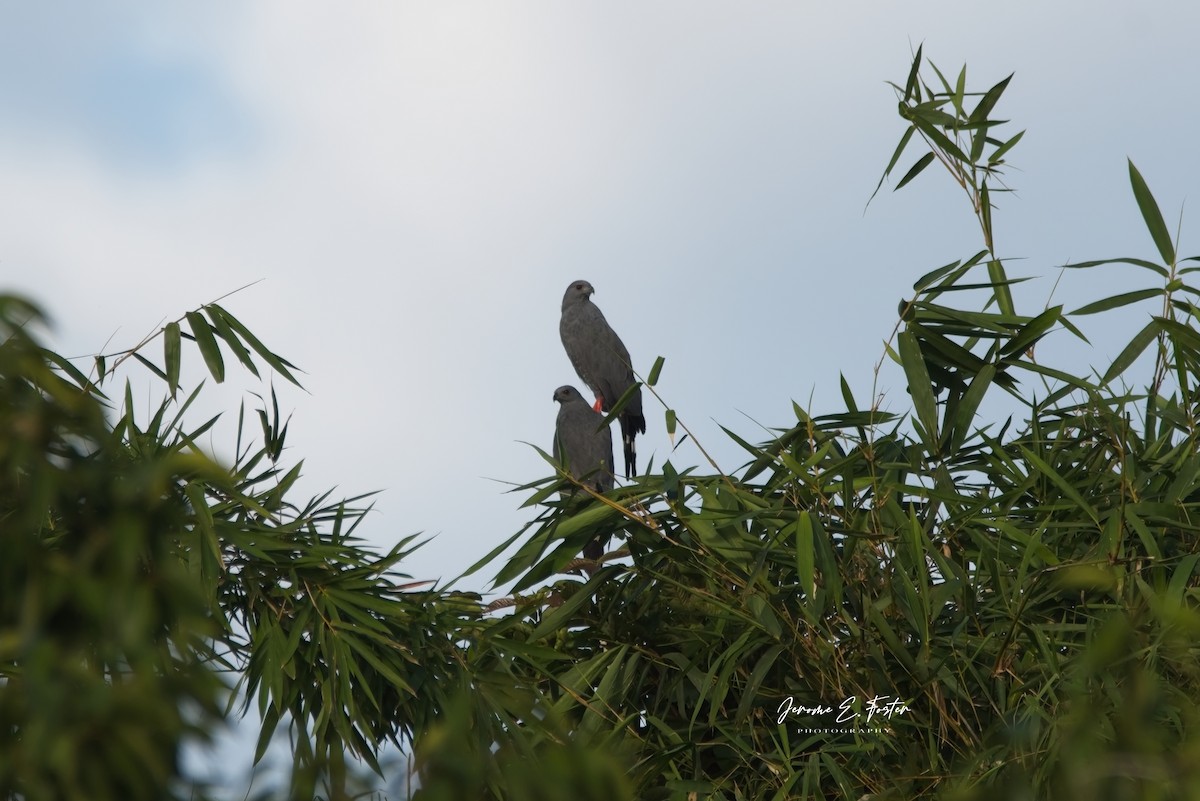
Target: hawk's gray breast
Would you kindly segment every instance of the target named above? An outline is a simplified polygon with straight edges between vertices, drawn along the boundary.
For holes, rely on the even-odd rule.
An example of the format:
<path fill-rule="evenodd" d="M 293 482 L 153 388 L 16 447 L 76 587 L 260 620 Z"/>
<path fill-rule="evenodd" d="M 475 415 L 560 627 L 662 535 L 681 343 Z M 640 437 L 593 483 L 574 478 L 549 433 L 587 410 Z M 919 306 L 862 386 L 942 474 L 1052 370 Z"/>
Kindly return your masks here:
<path fill-rule="evenodd" d="M 628 350 L 590 298 L 595 291 L 589 281 L 577 280 L 569 285 L 563 298 L 560 334 L 566 353 L 579 376 L 595 394 L 597 411 L 608 412 L 628 389 L 636 383 Z M 635 440 L 638 433 L 644 433 L 646 429 L 640 387 L 624 407 L 619 417 L 623 443 L 626 478 L 631 478 L 637 472 Z"/>

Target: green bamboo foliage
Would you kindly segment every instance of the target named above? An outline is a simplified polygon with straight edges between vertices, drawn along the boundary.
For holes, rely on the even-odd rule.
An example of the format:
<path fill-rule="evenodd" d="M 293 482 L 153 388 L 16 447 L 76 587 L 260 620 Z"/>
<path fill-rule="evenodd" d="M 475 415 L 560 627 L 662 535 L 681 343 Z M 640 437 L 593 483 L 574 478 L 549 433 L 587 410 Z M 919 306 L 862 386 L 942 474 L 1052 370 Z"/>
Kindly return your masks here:
<path fill-rule="evenodd" d="M 977 94 L 967 91 L 965 69 L 951 82 L 918 52 L 905 85 L 896 85 L 905 131 L 883 175 L 886 181 L 911 147 L 926 146 L 895 185 L 899 190 L 937 161 L 964 191 L 979 221 L 984 250 L 922 275 L 903 304 L 888 351 L 905 377 L 912 408 L 896 412 L 858 403 L 843 379 L 844 409 L 821 415 L 796 407 L 796 422 L 770 441 L 753 444 L 729 432 L 747 451 L 747 464 L 730 476 L 669 467 L 579 505 L 552 501 L 558 482 L 529 485 L 531 506 L 544 511 L 518 536 L 521 547 L 496 576 L 527 592 L 480 645 L 513 654 L 514 680 L 534 688 L 590 737 L 602 732 L 635 749 L 629 766 L 639 797 L 736 799 L 1113 797 L 1200 797 L 1197 726 L 1200 461 L 1196 419 L 1200 383 L 1193 259 L 1180 259 L 1147 183 L 1130 163 L 1131 188 L 1159 262 L 1130 258 L 1072 265 L 1076 270 L 1117 262 L 1157 275 L 1161 285 L 1094 301 L 1068 315 L 1060 305 L 1022 314 L 1011 296 L 1012 279 L 996 254 L 995 202 L 1002 169 L 1022 134 L 1000 135 L 1004 122 L 993 117 L 1010 79 Z M 1040 358 L 1037 345 L 1048 335 L 1084 338 L 1081 326 L 1104 314 L 1124 326 L 1124 307 L 1150 303 L 1153 320 L 1131 326 L 1129 344 L 1094 372 Z M 589 575 L 574 559 L 583 542 L 596 535 L 616 537 L 620 549 Z M 1016 402 L 1021 419 L 986 420 L 979 411 L 995 392 Z M 854 697 L 859 730 L 839 730 L 834 715 L 811 712 Z M 866 700 L 900 700 L 906 709 L 868 726 Z M 787 698 L 801 713 L 778 715 Z"/>
<path fill-rule="evenodd" d="M 262 436 L 255 436 L 244 407 L 238 413 L 234 463 L 219 466 L 198 447 L 218 418 L 191 424 L 187 415 L 203 387 L 180 393 L 181 364 L 193 343 L 213 380 L 226 379 L 225 350 L 254 377 L 264 369 L 295 385 L 295 366 L 269 349 L 236 318 L 215 302 L 186 313 L 128 351 L 97 356 L 91 378 L 35 339 L 41 312 L 20 298 L 0 297 L 0 512 L 5 550 L 0 562 L 0 797 L 31 799 L 204 797 L 180 775 L 180 748 L 219 729 L 229 685 L 239 685 L 262 719 L 258 758 L 280 724 L 290 729 L 295 769 L 288 797 L 347 797 L 357 761 L 379 771 L 378 753 L 386 743 L 408 743 L 416 730 L 426 730 L 471 676 L 461 643 L 474 637 L 481 614 L 479 598 L 406 581 L 397 566 L 420 543 L 406 536 L 384 555 L 365 547 L 355 536 L 370 499 L 297 498 L 295 485 L 303 466 L 281 463 L 288 430 L 273 389 L 256 413 Z M 507 683 L 503 690 L 479 695 L 473 733 L 486 749 L 501 724 L 530 709 L 527 694 Z M 117 380 L 125 363 L 140 365 L 164 385 L 164 400 L 146 416 L 136 414 L 131 383 Z M 161 334 L 162 365 L 149 356 Z"/>

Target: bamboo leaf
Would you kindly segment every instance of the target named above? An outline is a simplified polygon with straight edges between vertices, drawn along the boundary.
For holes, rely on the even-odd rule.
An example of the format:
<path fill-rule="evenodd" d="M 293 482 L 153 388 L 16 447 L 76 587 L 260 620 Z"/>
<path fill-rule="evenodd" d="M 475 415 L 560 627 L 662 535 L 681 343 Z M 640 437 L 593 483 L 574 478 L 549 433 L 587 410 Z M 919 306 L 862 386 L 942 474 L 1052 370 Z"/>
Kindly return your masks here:
<path fill-rule="evenodd" d="M 1150 270 L 1165 279 L 1170 278 L 1170 272 L 1162 266 L 1145 260 L 1128 257 L 1106 259 L 1063 265 L 1066 269 L 1087 269 L 1104 265 L 1123 263 L 1141 267 Z"/>
<path fill-rule="evenodd" d="M 1193 327 L 1169 318 L 1156 317 L 1154 319 L 1162 329 L 1166 331 L 1178 347 L 1185 348 L 1195 351 L 1200 351 L 1200 333 Z"/>
<path fill-rule="evenodd" d="M 1010 342 L 1002 347 L 1001 352 L 1004 355 L 1018 354 L 1026 351 L 1038 341 L 1061 318 L 1062 306 L 1060 305 L 1048 309 L 1028 322 Z"/>
<path fill-rule="evenodd" d="M 255 376 L 259 376 L 257 368 L 249 353 L 219 309 L 207 305 L 204 310 L 208 315 L 217 334 L 229 347 L 241 363 Z"/>
<path fill-rule="evenodd" d="M 1021 131 L 995 149 L 989 157 L 988 162 L 989 166 L 995 165 L 1000 163 L 1004 155 L 1005 155 L 1020 142 L 1024 135 L 1025 131 Z"/>
<path fill-rule="evenodd" d="M 221 570 L 225 571 L 225 561 L 221 550 L 221 546 L 215 530 L 214 519 L 202 486 L 195 482 L 189 482 L 185 489 L 185 493 L 191 503 L 201 536 L 203 546 Z"/>
<path fill-rule="evenodd" d="M 951 102 L 953 99 L 953 91 L 948 81 L 945 76 L 937 66 L 933 62 L 929 62 L 930 67 L 934 72 L 942 86 L 943 94 L 950 98 Z"/>
<path fill-rule="evenodd" d="M 178 388 L 181 362 L 181 331 L 178 322 L 169 322 L 164 330 L 164 365 L 170 392 L 173 398 Z"/>
<path fill-rule="evenodd" d="M 546 614 L 530 635 L 530 642 L 536 642 L 559 629 L 573 624 L 575 615 L 579 609 L 593 601 L 594 594 L 603 583 L 609 579 L 609 575 L 598 573 L 589 580 L 587 585 L 578 588 L 570 598 L 561 606 Z M 549 654 L 544 654 L 543 659 L 551 658 Z"/>
<path fill-rule="evenodd" d="M 1200 560 L 1200 553 L 1190 553 L 1182 559 L 1172 575 L 1165 598 L 1175 605 L 1182 604 L 1184 591 L 1190 581 L 1198 560 Z"/>
<path fill-rule="evenodd" d="M 978 408 L 992 382 L 995 375 L 995 367 L 991 364 L 986 364 L 978 372 L 965 393 L 959 406 L 953 422 L 953 435 L 950 447 L 951 451 L 957 452 L 968 437 Z"/>
<path fill-rule="evenodd" d="M 224 381 L 224 363 L 217 343 L 210 327 L 204 318 L 197 312 L 187 312 L 186 317 L 194 338 L 209 371 L 218 384 Z"/>
<path fill-rule="evenodd" d="M 858 408 L 848 383 L 845 378 L 844 374 L 839 374 L 840 385 L 842 396 L 848 412 L 853 413 L 858 413 Z"/>
<path fill-rule="evenodd" d="M 617 418 L 632 399 L 636 395 L 640 392 L 643 383 L 634 381 L 622 394 L 612 406 L 606 415 L 601 426 L 609 426 L 613 420 Z"/>
<path fill-rule="evenodd" d="M 273 369 L 291 383 L 299 387 L 302 386 L 290 371 L 297 368 L 285 359 L 269 350 L 248 328 L 227 311 L 217 304 L 209 304 L 207 308 L 215 310 L 220 314 L 225 321 L 241 338 L 253 350 Z"/>
<path fill-rule="evenodd" d="M 982 359 L 933 328 L 917 323 L 912 323 L 909 327 L 910 331 L 925 343 L 925 353 L 928 364 L 932 364 L 971 374 L 977 373 L 984 363 Z"/>
<path fill-rule="evenodd" d="M 1128 165 L 1131 183 L 1134 195 L 1148 230 L 1165 263 L 1170 265 L 1175 263 L 1175 251 L 1169 232 L 1158 205 L 1145 181 L 1130 159 Z"/>
<path fill-rule="evenodd" d="M 920 277 L 913 285 L 913 289 L 919 293 L 923 292 L 937 281 L 943 277 L 958 270 L 963 263 L 960 261 L 956 261 L 931 271 Z"/>
<path fill-rule="evenodd" d="M 258 764 L 264 756 L 277 727 L 279 722 L 279 715 L 276 706 L 272 704 L 260 709 L 262 720 L 254 753 L 254 765 Z M 267 697 L 265 693 L 261 697 L 264 701 Z"/>
<path fill-rule="evenodd" d="M 972 131 L 970 152 L 969 150 L 970 161 L 973 165 L 978 163 L 982 157 L 983 151 L 986 145 L 989 140 L 986 134 L 986 127 L 972 129 L 970 123 L 968 123 L 967 129 Z"/>
<path fill-rule="evenodd" d="M 960 163 L 967 163 L 969 160 L 959 147 L 952 141 L 932 122 L 928 119 L 927 116 L 914 116 L 913 122 L 923 134 L 931 140 L 934 146 L 941 150 Z"/>
<path fill-rule="evenodd" d="M 1025 360 L 1010 362 L 1011 366 L 1061 381 L 1065 384 L 1080 389 L 1087 389 L 1093 385 L 1085 379 L 1068 372 Z"/>
<path fill-rule="evenodd" d="M 1100 524 L 1099 515 L 1093 506 L 1087 502 L 1077 488 L 1069 482 L 1049 464 L 1028 448 L 1022 445 L 1017 446 L 1025 457 L 1041 474 L 1047 478 L 1069 499 L 1084 512 L 1099 528 Z"/>
<path fill-rule="evenodd" d="M 799 584 L 811 601 L 815 592 L 815 563 L 814 534 L 812 520 L 809 512 L 800 512 L 795 527 L 796 568 Z"/>
<path fill-rule="evenodd" d="M 982 122 L 986 120 L 1007 87 L 1013 76 L 1012 73 L 987 91 L 969 117 L 969 122 L 975 124 Z"/>
<path fill-rule="evenodd" d="M 1015 315 L 1015 307 L 1009 286 L 1006 272 L 1001 261 L 997 259 L 988 262 L 988 273 L 994 288 L 994 295 L 1001 312 L 1006 315 Z M 989 221 L 989 236 L 991 230 Z"/>
<path fill-rule="evenodd" d="M 985 243 L 990 251 L 994 251 L 994 243 L 992 219 L 992 205 L 990 201 L 990 191 L 985 179 L 980 187 L 979 206 L 979 216 L 984 235 Z M 989 275 L 993 282 L 1000 280 L 994 275 Z"/>
<path fill-rule="evenodd" d="M 915 131 L 915 127 L 910 126 L 904 133 L 880 179 L 867 202 L 868 206 L 877 194 L 883 183 L 891 174 L 900 157 L 910 141 Z"/>
<path fill-rule="evenodd" d="M 908 380 L 909 390 L 912 397 L 917 416 L 925 430 L 927 442 L 932 448 L 938 439 L 936 405 L 927 367 L 919 344 L 914 334 L 905 330 L 898 335 L 900 361 Z"/>
<path fill-rule="evenodd" d="M 897 191 L 911 181 L 925 169 L 935 158 L 934 153 L 930 152 L 920 158 L 908 171 L 898 183 L 893 191 Z"/>
<path fill-rule="evenodd" d="M 1110 310 L 1135 303 L 1144 300 L 1163 296 L 1163 290 L 1159 288 L 1152 288 L 1120 294 L 1087 304 L 1073 311 L 1071 315 L 1088 315 Z"/>
<path fill-rule="evenodd" d="M 62 383 L 56 389 L 67 392 L 73 398 L 78 396 L 77 390 L 81 388 L 97 396 L 103 396 L 88 377 L 67 358 L 53 351 L 46 349 L 41 349 L 41 353 L 48 363 L 53 365 L 67 375 L 75 383 L 73 387 L 59 376 L 54 375 L 54 384 Z M 3 304 L 3 296 L 0 296 L 0 314 L 2 314 Z M 3 334 L 0 334 L 0 347 L 4 346 Z M 55 390 L 47 387 L 48 391 L 55 392 Z"/>
<path fill-rule="evenodd" d="M 167 376 L 159 367 L 136 351 L 131 354 L 136 360 L 156 375 L 160 379 L 167 382 Z"/>
<path fill-rule="evenodd" d="M 920 45 L 914 57 L 906 83 L 904 98 L 906 103 L 915 98 L 919 101 L 919 91 L 918 76 L 922 60 L 923 45 Z"/>
<path fill-rule="evenodd" d="M 1127 369 L 1141 354 L 1160 332 L 1161 328 L 1157 320 L 1152 320 L 1132 339 L 1114 360 L 1102 379 L 1102 383 L 1107 384 Z"/>
<path fill-rule="evenodd" d="M 964 106 L 963 102 L 965 95 L 967 67 L 964 63 L 957 78 L 952 98 L 956 113 L 961 117 L 964 113 Z"/>
<path fill-rule="evenodd" d="M 1154 559 L 1161 559 L 1162 556 L 1158 541 L 1138 512 L 1144 510 L 1145 504 L 1138 503 L 1125 506 L 1125 519 L 1134 530 L 1147 553 Z"/>
<path fill-rule="evenodd" d="M 660 356 L 656 358 L 646 382 L 647 385 L 652 387 L 656 385 L 658 379 L 664 363 L 664 357 Z"/>

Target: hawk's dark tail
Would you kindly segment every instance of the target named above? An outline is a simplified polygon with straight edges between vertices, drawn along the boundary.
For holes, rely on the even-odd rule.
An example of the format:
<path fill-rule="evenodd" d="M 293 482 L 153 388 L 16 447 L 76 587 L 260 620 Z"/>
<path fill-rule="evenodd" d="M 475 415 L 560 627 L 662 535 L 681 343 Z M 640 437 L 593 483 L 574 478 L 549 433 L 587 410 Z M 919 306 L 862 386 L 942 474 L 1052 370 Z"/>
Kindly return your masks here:
<path fill-rule="evenodd" d="M 594 561 L 598 560 L 603 556 L 608 537 L 604 535 L 603 539 L 598 535 L 589 542 L 584 548 L 582 554 L 584 558 Z"/>
<path fill-rule="evenodd" d="M 640 413 L 624 411 L 619 418 L 623 445 L 625 469 L 625 478 L 629 479 L 637 474 L 637 461 L 635 439 L 638 433 L 644 433 L 646 429 L 644 416 Z"/>

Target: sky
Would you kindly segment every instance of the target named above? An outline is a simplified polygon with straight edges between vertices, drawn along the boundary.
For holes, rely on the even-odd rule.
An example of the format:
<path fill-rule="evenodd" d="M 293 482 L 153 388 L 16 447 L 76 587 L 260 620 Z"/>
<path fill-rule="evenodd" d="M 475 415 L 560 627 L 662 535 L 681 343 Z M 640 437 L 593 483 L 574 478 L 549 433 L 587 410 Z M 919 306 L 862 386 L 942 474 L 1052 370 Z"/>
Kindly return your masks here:
<path fill-rule="evenodd" d="M 1172 227 L 1183 209 L 1183 252 L 1198 252 L 1187 199 L 1200 174 L 1195 43 L 1200 7 L 1183 1 L 1133 5 L 1112 0 L 1005 3 L 655 2 L 84 3 L 0 1 L 0 291 L 28 294 L 50 313 L 53 346 L 73 357 L 128 348 L 170 319 L 255 281 L 222 303 L 272 348 L 303 369 L 304 392 L 277 383 L 282 408 L 292 415 L 287 460 L 305 459 L 302 491 L 381 492 L 359 532 L 381 550 L 418 531 L 434 538 L 402 567 L 416 579 L 451 579 L 530 519 L 509 489 L 550 472 L 528 442 L 549 449 L 556 413 L 554 387 L 578 382 L 558 340 L 559 305 L 567 283 L 583 277 L 643 374 L 665 357 L 659 391 L 727 472 L 745 461 L 719 425 L 755 442 L 794 422 L 792 400 L 817 412 L 839 410 L 839 372 L 869 404 L 874 367 L 917 276 L 982 249 L 978 228 L 961 191 L 934 168 L 902 191 L 869 198 L 904 128 L 887 81 L 904 82 L 916 46 L 947 73 L 968 64 L 968 85 L 980 91 L 1015 73 L 997 114 L 1027 134 L 1016 150 L 995 218 L 998 249 L 1013 275 L 1035 276 L 1016 295 L 1031 314 L 1052 300 L 1071 309 L 1110 293 L 1147 286 L 1143 274 L 1118 269 L 1058 275 L 1065 262 L 1116 256 L 1155 256 L 1128 186 L 1127 157 L 1141 169 Z M 648 432 L 639 441 L 640 464 L 695 466 L 703 459 L 689 442 L 671 454 L 660 407 L 647 398 Z M 1102 369 L 1142 322 L 1126 331 L 1085 326 L 1094 346 L 1072 357 Z M 230 410 L 262 386 L 232 367 L 225 385 L 210 385 L 205 408 Z M 903 376 L 886 366 L 878 388 L 888 409 L 904 410 Z M 199 355 L 187 352 L 184 381 L 204 378 Z M 466 579 L 462 588 L 486 590 L 489 573 Z M 217 454 L 230 452 L 229 438 L 209 442 Z M 147 405 L 159 391 L 142 384 Z"/>

